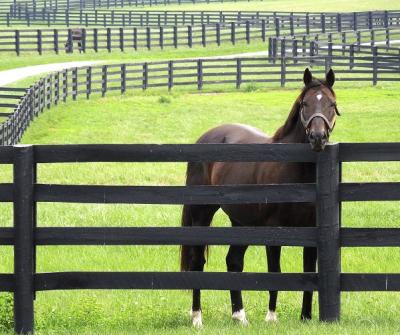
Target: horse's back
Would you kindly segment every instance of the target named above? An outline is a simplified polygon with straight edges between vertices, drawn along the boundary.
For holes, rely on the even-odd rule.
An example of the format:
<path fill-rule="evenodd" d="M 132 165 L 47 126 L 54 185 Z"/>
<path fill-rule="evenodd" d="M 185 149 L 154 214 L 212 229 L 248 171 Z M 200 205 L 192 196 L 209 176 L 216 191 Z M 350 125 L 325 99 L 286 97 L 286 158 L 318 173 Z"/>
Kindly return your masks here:
<path fill-rule="evenodd" d="M 260 130 L 254 127 L 246 125 L 240 124 L 223 124 L 223 125 L 213 128 L 208 131 L 201 136 L 196 143 L 217 143 L 238 144 L 242 144 L 271 143 L 271 139 L 264 133 Z"/>

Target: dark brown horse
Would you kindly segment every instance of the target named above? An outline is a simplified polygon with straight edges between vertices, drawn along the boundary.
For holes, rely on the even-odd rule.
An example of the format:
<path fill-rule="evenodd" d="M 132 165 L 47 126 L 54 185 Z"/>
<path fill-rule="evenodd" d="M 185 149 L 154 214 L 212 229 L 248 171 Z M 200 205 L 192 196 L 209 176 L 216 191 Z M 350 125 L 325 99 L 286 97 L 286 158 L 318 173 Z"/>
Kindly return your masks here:
<path fill-rule="evenodd" d="M 212 129 L 201 136 L 197 143 L 229 143 L 240 144 L 263 143 L 309 143 L 314 151 L 323 150 L 335 125 L 336 115 L 339 115 L 336 105 L 335 94 L 332 88 L 335 80 L 332 69 L 327 73 L 324 81 L 313 78 L 311 72 L 306 68 L 303 79 L 305 86 L 296 100 L 284 125 L 278 129 L 272 138 L 268 137 L 260 131 L 249 126 L 236 124 L 226 124 Z M 214 163 L 188 163 L 186 185 L 268 184 L 285 183 L 315 183 L 315 165 L 311 163 L 254 162 L 239 163 L 218 162 Z M 182 214 L 182 226 L 209 226 L 216 212 L 220 207 L 228 215 L 233 226 L 285 226 L 306 227 L 315 226 L 316 216 L 314 203 L 283 203 L 281 204 L 245 205 L 185 205 Z M 205 261 L 205 246 L 183 246 L 181 252 L 181 271 L 203 271 Z M 244 256 L 248 246 L 237 246 L 231 245 L 226 258 L 227 271 L 242 272 Z M 232 317 L 247 325 L 247 320 L 243 307 L 241 291 L 231 291 Z M 280 272 L 280 246 L 266 246 L 269 272 Z M 317 249 L 313 247 L 305 247 L 303 256 L 305 272 L 316 272 Z M 192 321 L 194 326 L 202 326 L 200 290 L 193 290 Z M 302 320 L 311 319 L 312 292 L 304 292 L 301 316 Z M 268 311 L 265 321 L 277 321 L 276 311 L 277 291 L 271 291 Z"/>

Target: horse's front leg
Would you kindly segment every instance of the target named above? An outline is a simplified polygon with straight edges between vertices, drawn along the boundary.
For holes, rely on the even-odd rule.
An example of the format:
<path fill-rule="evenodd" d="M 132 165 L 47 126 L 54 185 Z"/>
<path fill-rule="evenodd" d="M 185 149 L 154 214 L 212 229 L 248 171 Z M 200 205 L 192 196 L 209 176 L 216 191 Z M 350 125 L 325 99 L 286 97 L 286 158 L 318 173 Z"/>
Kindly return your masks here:
<path fill-rule="evenodd" d="M 281 273 L 280 263 L 281 246 L 266 246 L 268 269 L 269 272 Z M 265 317 L 265 321 L 270 322 L 277 322 L 276 305 L 277 301 L 278 291 L 269 291 L 269 309 Z"/>
<path fill-rule="evenodd" d="M 315 272 L 316 270 L 317 252 L 317 248 L 313 247 L 304 247 L 303 258 L 303 264 L 304 272 Z M 303 300 L 301 316 L 301 320 L 311 320 L 312 316 L 312 301 L 313 291 L 305 291 L 303 295 Z"/>
<path fill-rule="evenodd" d="M 242 272 L 244 265 L 244 257 L 247 247 L 248 246 L 230 246 L 229 251 L 226 258 L 227 270 L 230 272 Z M 232 311 L 232 319 L 239 321 L 242 325 L 247 325 L 248 323 L 243 305 L 242 296 L 241 291 L 235 291 L 231 290 L 230 293 L 231 297 Z"/>

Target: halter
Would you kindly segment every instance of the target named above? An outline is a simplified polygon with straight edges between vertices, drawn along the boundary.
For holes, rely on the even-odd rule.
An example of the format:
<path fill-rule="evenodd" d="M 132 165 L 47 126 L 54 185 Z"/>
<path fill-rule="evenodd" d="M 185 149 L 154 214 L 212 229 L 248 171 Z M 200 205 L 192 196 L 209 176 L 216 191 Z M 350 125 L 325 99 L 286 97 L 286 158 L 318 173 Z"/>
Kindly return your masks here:
<path fill-rule="evenodd" d="M 308 132 L 311 121 L 316 117 L 321 117 L 327 125 L 329 133 L 331 133 L 332 132 L 335 125 L 336 119 L 336 115 L 340 115 L 335 102 L 335 115 L 332 120 L 329 120 L 323 113 L 317 112 L 313 114 L 307 119 L 304 118 L 304 112 L 303 114 L 304 108 L 304 103 L 302 100 L 301 104 L 300 115 L 301 121 L 303 125 L 307 132 Z M 319 85 L 314 85 L 310 87 L 310 88 L 318 86 L 321 86 L 321 84 Z"/>

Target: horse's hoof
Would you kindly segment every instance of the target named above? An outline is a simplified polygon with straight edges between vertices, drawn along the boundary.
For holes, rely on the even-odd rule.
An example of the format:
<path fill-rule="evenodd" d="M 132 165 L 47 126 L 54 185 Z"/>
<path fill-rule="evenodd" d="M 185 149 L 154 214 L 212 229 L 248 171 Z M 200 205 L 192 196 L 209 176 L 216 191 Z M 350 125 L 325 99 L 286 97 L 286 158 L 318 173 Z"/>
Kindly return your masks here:
<path fill-rule="evenodd" d="M 239 322 L 240 324 L 244 326 L 248 326 L 249 324 L 249 323 L 246 317 L 245 311 L 246 310 L 242 309 L 238 311 L 237 311 L 232 314 L 232 319 Z"/>
<path fill-rule="evenodd" d="M 274 311 L 269 310 L 265 318 L 265 321 L 269 323 L 276 323 L 278 320 L 277 315 L 278 314 Z"/>
<path fill-rule="evenodd" d="M 192 311 L 190 312 L 191 316 L 192 322 L 193 327 L 197 328 L 201 328 L 203 326 L 202 321 L 202 314 L 201 310 L 197 310 L 199 311 Z"/>
<path fill-rule="evenodd" d="M 300 320 L 306 322 L 306 321 L 310 321 L 312 319 L 311 316 L 312 315 L 301 315 L 301 316 Z"/>

